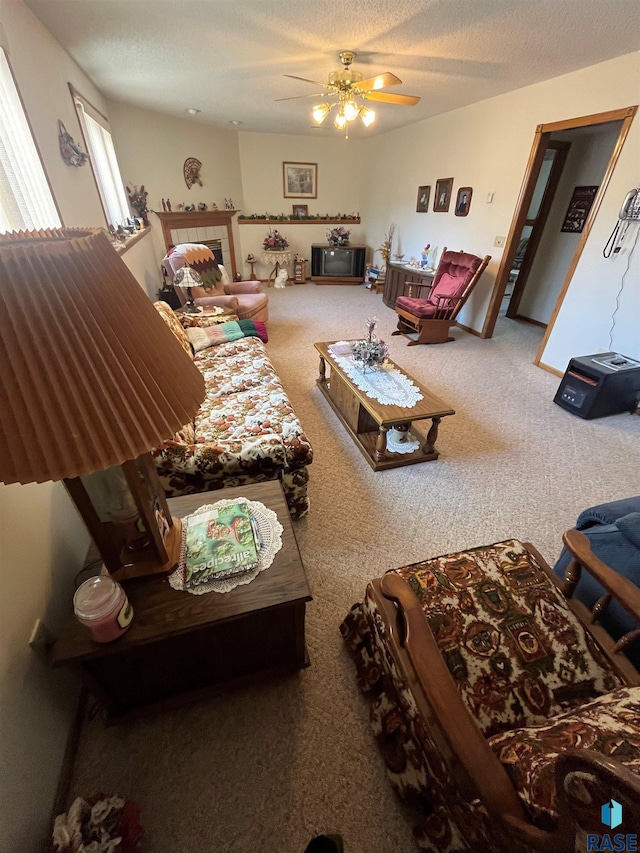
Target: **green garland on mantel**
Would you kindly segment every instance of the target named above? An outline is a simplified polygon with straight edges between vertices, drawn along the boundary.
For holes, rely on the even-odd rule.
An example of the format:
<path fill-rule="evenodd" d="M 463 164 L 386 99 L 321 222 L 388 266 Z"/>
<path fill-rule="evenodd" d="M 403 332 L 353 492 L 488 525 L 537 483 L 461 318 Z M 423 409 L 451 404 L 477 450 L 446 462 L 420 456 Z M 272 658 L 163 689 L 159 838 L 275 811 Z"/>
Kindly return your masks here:
<path fill-rule="evenodd" d="M 329 223 L 342 222 L 359 223 L 360 219 L 359 215 L 342 215 L 338 214 L 333 216 L 327 214 L 323 215 L 318 215 L 298 216 L 282 214 L 277 215 L 267 213 L 263 214 L 238 215 L 238 220 L 246 224 L 260 224 L 272 222 L 281 222 L 294 223 L 298 222 L 313 223 Z"/>

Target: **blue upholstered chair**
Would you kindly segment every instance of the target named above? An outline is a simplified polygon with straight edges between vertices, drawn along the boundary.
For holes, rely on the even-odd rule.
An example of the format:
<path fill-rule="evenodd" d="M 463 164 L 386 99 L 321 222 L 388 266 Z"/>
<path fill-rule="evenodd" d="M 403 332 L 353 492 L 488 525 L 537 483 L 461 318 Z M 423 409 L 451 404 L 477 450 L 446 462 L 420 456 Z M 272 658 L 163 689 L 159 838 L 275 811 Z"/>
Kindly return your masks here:
<path fill-rule="evenodd" d="M 585 534 L 588 539 L 593 553 L 602 561 L 640 587 L 640 495 L 612 502 L 600 504 L 584 510 L 578 517 L 575 528 Z M 613 601 L 599 615 L 599 621 L 611 636 L 616 640 L 636 627 L 636 622 L 617 601 Z M 574 596 L 591 609 L 604 594 L 604 590 L 592 576 L 585 573 L 580 578 Z M 564 578 L 572 557 L 564 548 L 553 570 L 560 578 Z M 636 668 L 640 668 L 640 636 L 626 648 L 625 652 Z"/>

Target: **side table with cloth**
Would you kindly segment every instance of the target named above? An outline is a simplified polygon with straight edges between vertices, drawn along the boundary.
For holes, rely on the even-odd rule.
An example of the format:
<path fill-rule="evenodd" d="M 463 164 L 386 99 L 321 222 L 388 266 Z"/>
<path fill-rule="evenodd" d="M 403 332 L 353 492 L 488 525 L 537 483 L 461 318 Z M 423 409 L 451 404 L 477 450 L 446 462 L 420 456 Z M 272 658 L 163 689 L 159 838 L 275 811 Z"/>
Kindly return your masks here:
<path fill-rule="evenodd" d="M 261 282 L 254 281 L 231 282 L 224 265 L 218 264 L 211 249 L 203 244 L 182 243 L 172 247 L 162 260 L 162 268 L 171 285 L 178 270 L 187 264 L 200 274 L 204 283 L 211 289 L 193 287 L 192 292 L 196 305 L 205 308 L 219 306 L 237 314 L 238 318 L 264 322 L 268 321 L 268 296 L 263 292 Z M 186 299 L 183 289 L 176 286 L 176 292 L 184 305 Z"/>
<path fill-rule="evenodd" d="M 594 506 L 584 510 L 578 517 L 575 529 L 583 532 L 589 541 L 591 549 L 595 555 L 621 575 L 640 587 L 640 495 Z M 635 620 L 615 601 L 599 614 L 599 622 L 617 640 L 636 626 Z M 605 592 L 601 585 L 590 575 L 582 574 L 574 595 L 588 607 L 592 608 Z M 555 574 L 563 578 L 572 557 L 565 547 L 554 567 Z M 640 669 L 640 637 L 623 650 L 636 667 Z"/>
<path fill-rule="evenodd" d="M 269 250 L 262 251 L 262 259 L 265 264 L 274 265 L 269 275 L 267 281 L 269 287 L 273 280 L 277 279 L 278 274 L 281 267 L 286 269 L 288 264 L 292 261 L 293 255 L 291 251 L 281 250 L 283 251 Z M 287 283 L 289 283 L 289 275 L 287 270 Z"/>

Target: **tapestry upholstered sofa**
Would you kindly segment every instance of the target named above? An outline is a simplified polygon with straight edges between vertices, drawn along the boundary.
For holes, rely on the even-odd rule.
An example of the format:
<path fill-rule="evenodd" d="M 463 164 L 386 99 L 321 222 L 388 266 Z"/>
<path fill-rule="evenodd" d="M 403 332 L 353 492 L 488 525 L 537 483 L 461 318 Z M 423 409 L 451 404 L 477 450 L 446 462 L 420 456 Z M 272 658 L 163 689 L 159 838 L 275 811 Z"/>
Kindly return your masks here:
<path fill-rule="evenodd" d="M 304 515 L 308 509 L 308 467 L 314 457 L 308 440 L 259 337 L 246 337 L 202 349 L 194 354 L 186 332 L 176 315 L 165 302 L 156 302 L 156 308 L 205 377 L 206 397 L 193 423 L 186 424 L 180 432 L 153 451 L 154 460 L 163 486 L 168 497 L 280 478 L 290 512 L 293 517 Z"/>

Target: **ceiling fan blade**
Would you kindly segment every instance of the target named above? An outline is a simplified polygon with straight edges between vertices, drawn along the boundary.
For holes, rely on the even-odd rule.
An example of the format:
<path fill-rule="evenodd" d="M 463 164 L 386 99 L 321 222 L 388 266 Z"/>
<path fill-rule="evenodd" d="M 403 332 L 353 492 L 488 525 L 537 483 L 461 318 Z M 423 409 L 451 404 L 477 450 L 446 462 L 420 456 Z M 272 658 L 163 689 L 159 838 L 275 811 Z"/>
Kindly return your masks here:
<path fill-rule="evenodd" d="M 324 87 L 326 84 L 306 78 L 303 78 L 298 76 L 285 74 L 284 76 L 293 79 L 300 80 L 304 82 L 312 83 L 313 85 L 322 86 Z"/>
<path fill-rule="evenodd" d="M 376 92 L 366 92 L 362 95 L 369 100 L 400 105 L 412 106 L 417 104 L 420 100 L 421 97 L 399 94 Z"/>
<path fill-rule="evenodd" d="M 389 72 L 386 72 L 363 80 L 356 84 L 357 88 L 364 90 L 377 90 L 391 86 L 401 84 L 402 82 L 397 76 Z"/>
<path fill-rule="evenodd" d="M 303 95 L 284 98 L 274 99 L 276 101 L 283 101 L 296 99 L 307 98 L 314 98 L 325 97 L 327 93 L 323 92 L 322 93 L 318 93 Z"/>

